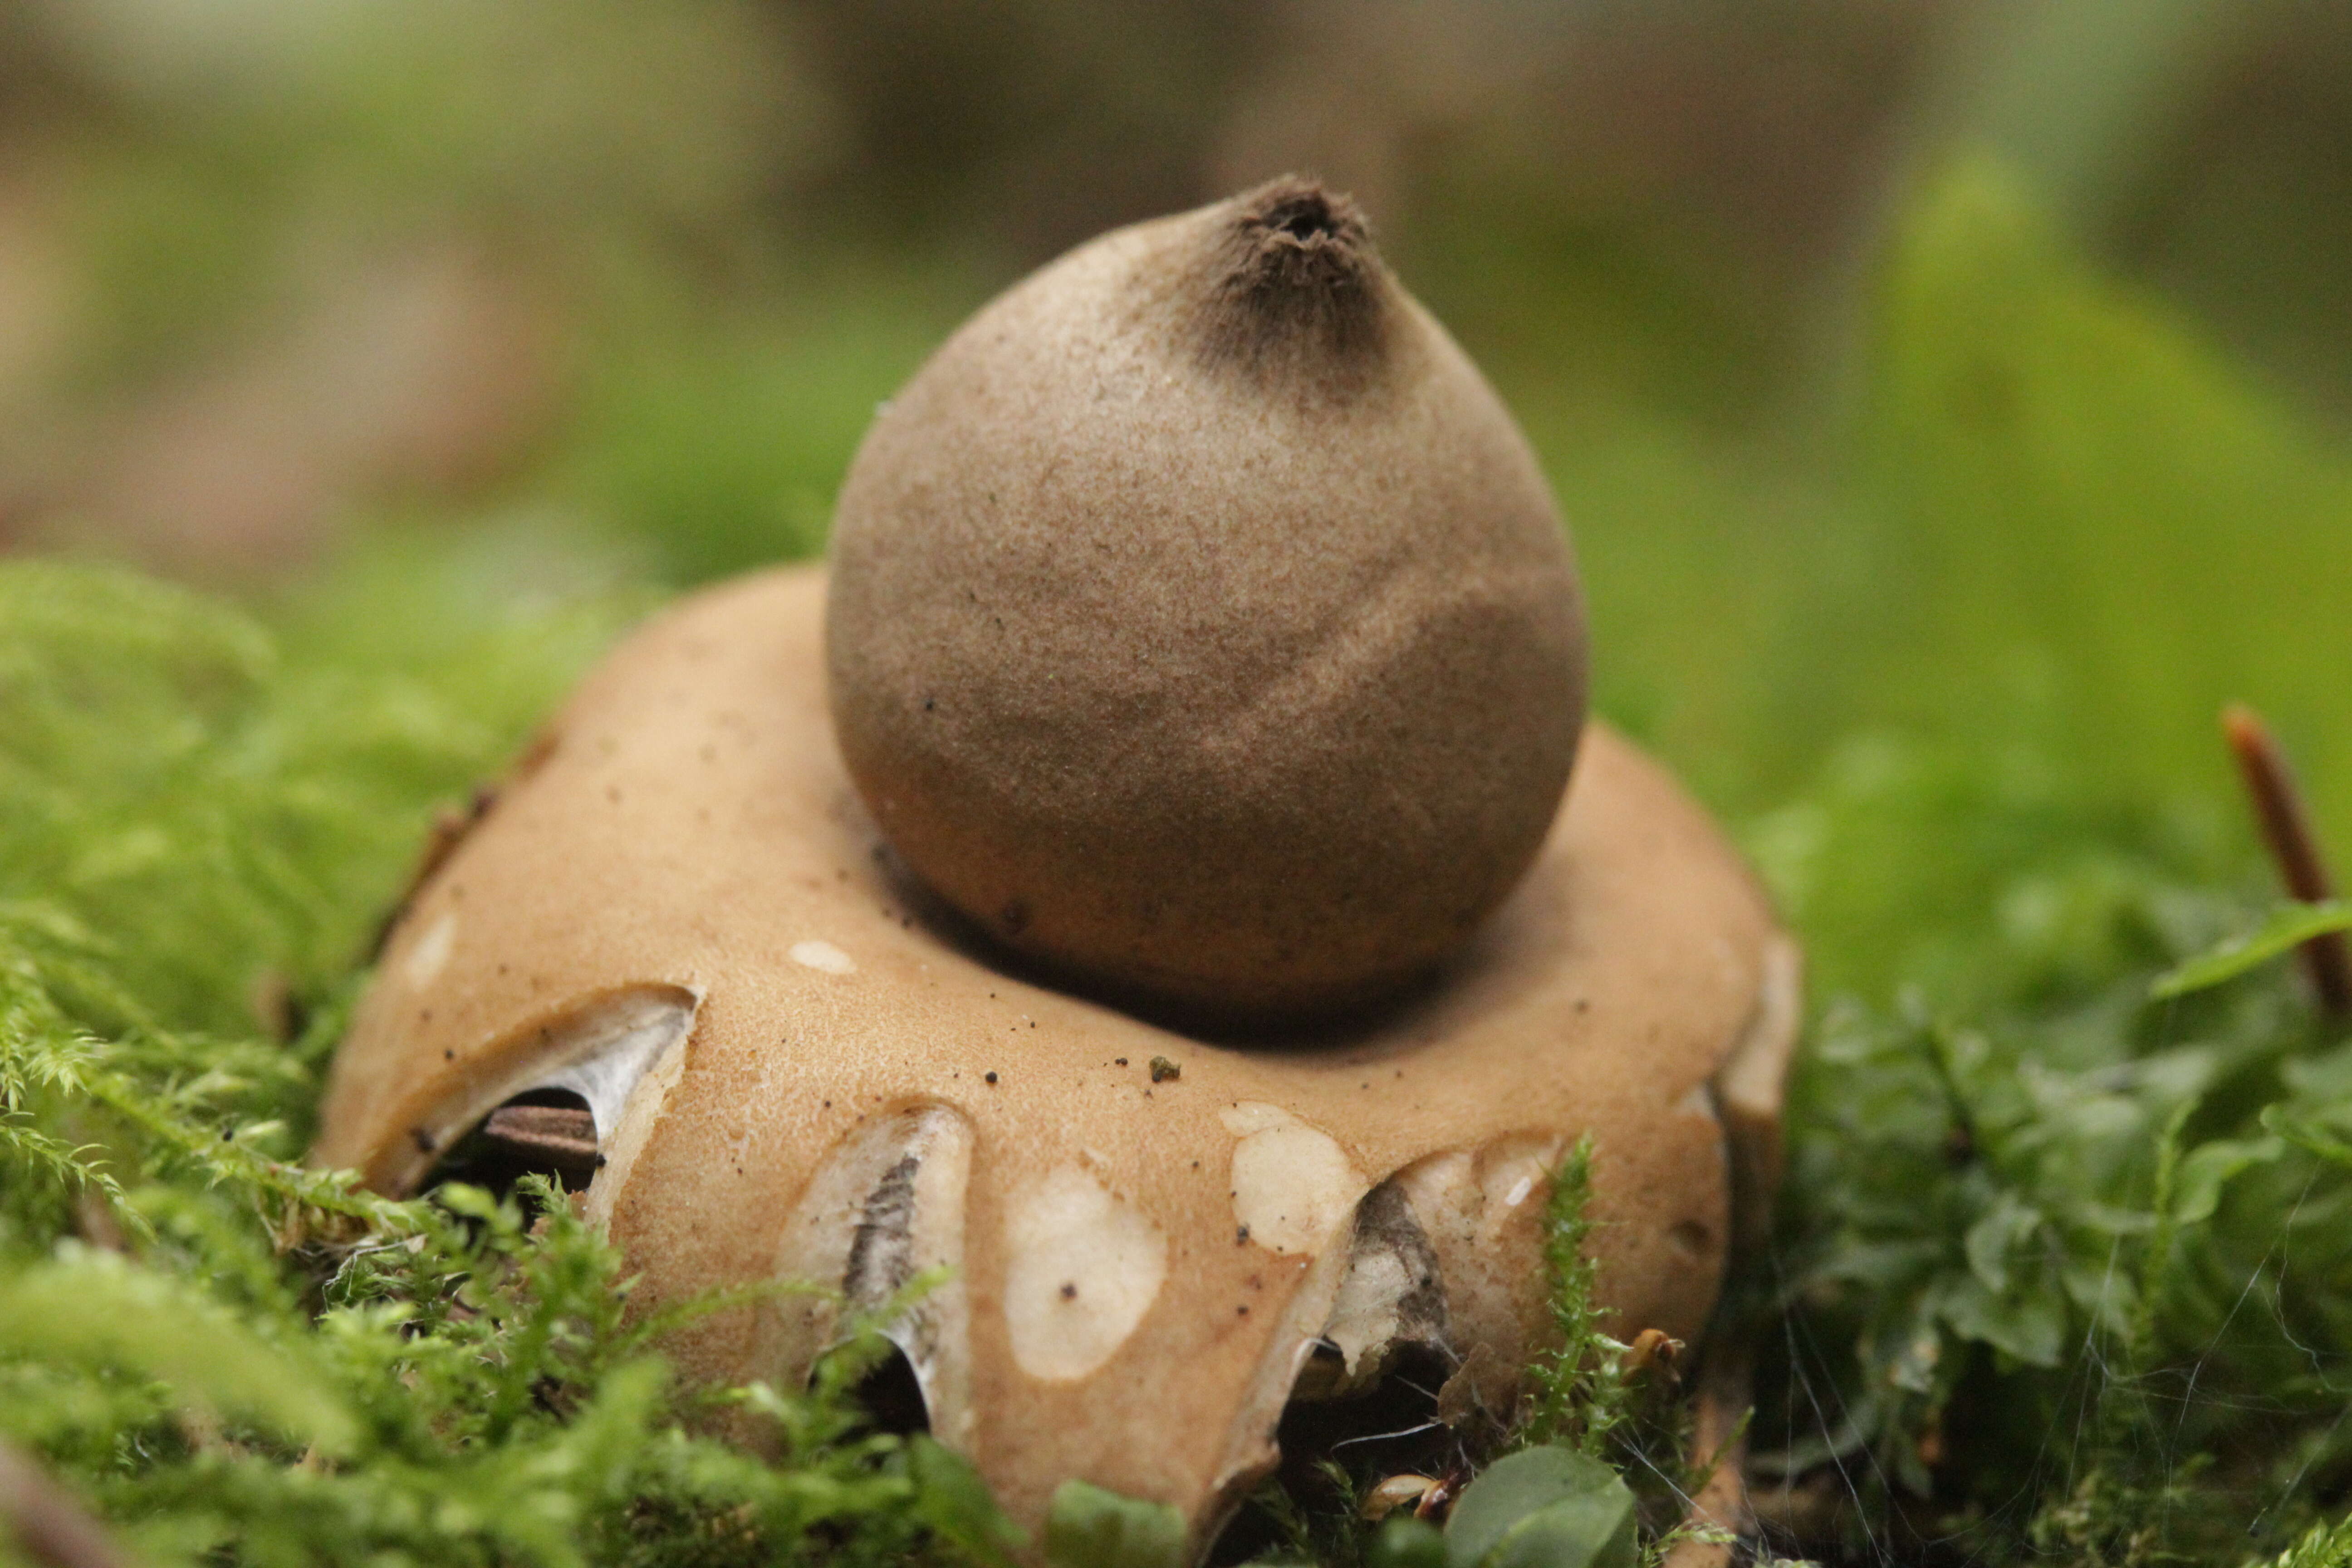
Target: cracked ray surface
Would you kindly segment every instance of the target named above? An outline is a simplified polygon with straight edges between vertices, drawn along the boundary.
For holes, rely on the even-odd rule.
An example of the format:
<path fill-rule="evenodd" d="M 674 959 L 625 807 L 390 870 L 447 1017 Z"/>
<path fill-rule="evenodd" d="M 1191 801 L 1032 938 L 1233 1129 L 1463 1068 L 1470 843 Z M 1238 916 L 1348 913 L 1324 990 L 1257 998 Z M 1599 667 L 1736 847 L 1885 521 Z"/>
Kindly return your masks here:
<path fill-rule="evenodd" d="M 315 1158 L 406 1191 L 431 1163 L 410 1134 L 457 1135 L 510 1095 L 626 1055 L 594 1122 L 604 1159 L 585 1197 L 642 1279 L 631 1307 L 650 1311 L 711 1288 L 791 1277 L 877 1308 L 917 1271 L 943 1268 L 945 1282 L 891 1330 L 916 1372 L 935 1433 L 971 1457 L 1014 1518 L 1034 1526 L 1067 1478 L 1177 1505 L 1203 1550 L 1227 1509 L 1274 1460 L 1273 1432 L 1301 1376 L 1372 1377 L 1399 1343 L 1436 1346 L 1496 1409 L 1546 1328 L 1540 1250 L 1547 1173 L 1577 1136 L 1595 1139 L 1592 1215 L 1605 1295 L 1625 1326 L 1699 1337 L 1732 1239 L 1734 1168 L 1768 1176 L 1777 1150 L 1730 1144 L 1769 1119 L 1795 1015 L 1793 957 L 1751 879 L 1706 818 L 1654 763 L 1597 727 L 1537 869 L 1438 984 L 1338 1037 L 1245 1042 L 1195 1037 L 998 968 L 900 880 L 843 774 L 824 718 L 821 572 L 769 573 L 695 595 L 648 625 L 594 672 L 551 726 L 552 745 L 415 895 L 335 1067 Z M 666 1343 L 683 1374 L 709 1383 L 798 1376 L 839 1327 L 823 1312 L 742 1310 L 694 1321 Z"/>

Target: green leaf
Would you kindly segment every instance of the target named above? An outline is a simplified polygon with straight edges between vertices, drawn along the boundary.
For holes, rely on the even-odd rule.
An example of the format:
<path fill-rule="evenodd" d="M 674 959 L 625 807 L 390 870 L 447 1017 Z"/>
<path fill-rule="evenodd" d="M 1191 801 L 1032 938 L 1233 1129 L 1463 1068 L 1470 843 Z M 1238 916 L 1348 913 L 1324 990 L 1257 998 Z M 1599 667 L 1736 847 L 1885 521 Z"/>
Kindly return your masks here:
<path fill-rule="evenodd" d="M 1076 1479 L 1063 1482 L 1052 1498 L 1045 1531 L 1045 1557 L 1055 1568 L 1180 1568 L 1185 1559 L 1185 1528 L 1181 1512 L 1171 1505 L 1134 1499 Z"/>
<path fill-rule="evenodd" d="M 1962 1337 L 1985 1342 L 2028 1365 L 2046 1367 L 2058 1365 L 2065 1336 L 2065 1303 L 2058 1289 L 2038 1279 L 2014 1284 L 2009 1292 L 1996 1294 L 1972 1275 L 1960 1277 L 1946 1292 L 1938 1309 L 1945 1321 Z"/>
<path fill-rule="evenodd" d="M 1010 1563 L 1013 1553 L 1026 1544 L 1026 1533 L 1002 1512 L 986 1485 L 968 1461 L 924 1434 L 911 1436 L 907 1447 L 908 1471 L 916 1487 L 916 1510 L 929 1528 L 985 1563 Z"/>
<path fill-rule="evenodd" d="M 1569 1499 L 1528 1517 L 1511 1530 L 1486 1560 L 1486 1568 L 1633 1568 L 1638 1560 L 1635 1506 L 1632 1495 L 1620 1481 L 1617 1495 Z"/>
<path fill-rule="evenodd" d="M 2337 900 L 2316 903 L 2292 902 L 2279 905 L 2256 931 L 2231 939 L 2159 976 L 2151 985 L 2150 995 L 2155 1000 L 2166 1000 L 2216 986 L 2244 974 L 2317 936 L 2352 930 L 2352 901 Z"/>
<path fill-rule="evenodd" d="M 2004 1193 L 1990 1211 L 1969 1229 L 1963 1245 L 1972 1272 L 1990 1292 L 2006 1292 L 2010 1283 L 2009 1261 L 2011 1254 L 2038 1234 L 2043 1220 L 2038 1210 Z"/>
<path fill-rule="evenodd" d="M 2231 1178 L 2256 1165 L 2276 1161 L 2286 1146 L 2278 1135 L 2256 1139 L 2218 1140 L 2201 1145 L 2182 1159 L 2176 1180 L 2175 1219 L 2180 1225 L 2197 1224 L 2210 1218 L 2218 1207 L 2222 1190 Z"/>
<path fill-rule="evenodd" d="M 1445 1568 L 1447 1558 L 1445 1537 L 1440 1530 L 1424 1520 L 1412 1517 L 1392 1517 L 1385 1521 L 1368 1547 L 1365 1558 L 1366 1568 Z"/>
<path fill-rule="evenodd" d="M 1635 1500 L 1622 1480 L 1606 1463 L 1566 1448 L 1540 1446 L 1499 1459 L 1467 1488 L 1456 1503 L 1445 1531 L 1448 1568 L 1629 1568 L 1635 1561 Z"/>
<path fill-rule="evenodd" d="M 2328 1132 L 2315 1123 L 2287 1114 L 2283 1107 L 2274 1105 L 2264 1109 L 2259 1120 L 2265 1130 L 2318 1157 L 2336 1165 L 2352 1167 L 2352 1144 Z"/>

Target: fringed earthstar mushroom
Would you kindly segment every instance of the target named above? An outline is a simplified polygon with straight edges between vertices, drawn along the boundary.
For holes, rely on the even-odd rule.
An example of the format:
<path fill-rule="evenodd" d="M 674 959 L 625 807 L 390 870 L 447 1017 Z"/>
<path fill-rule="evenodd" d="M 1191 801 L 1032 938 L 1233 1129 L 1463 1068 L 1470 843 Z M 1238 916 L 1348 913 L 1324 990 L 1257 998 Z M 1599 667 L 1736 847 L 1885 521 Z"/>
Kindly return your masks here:
<path fill-rule="evenodd" d="M 824 574 L 810 568 L 762 574 L 695 595 L 649 624 L 593 673 L 470 832 L 433 864 L 399 917 L 334 1070 L 315 1157 L 395 1194 L 488 1153 L 568 1176 L 638 1276 L 637 1310 L 753 1281 L 807 1281 L 824 1289 L 694 1321 L 667 1346 L 683 1374 L 706 1384 L 803 1379 L 851 1313 L 882 1310 L 927 1269 L 941 1280 L 888 1325 L 930 1432 L 968 1458 L 1032 1535 L 1069 1480 L 1173 1506 L 1201 1557 L 1242 1496 L 1277 1462 L 1276 1433 L 1293 1400 L 1349 1401 L 1413 1357 L 1445 1377 L 1440 1410 L 1507 1416 L 1549 1325 L 1541 1249 L 1549 1177 L 1576 1140 L 1591 1138 L 1593 1245 L 1614 1330 L 1700 1339 L 1738 1236 L 1753 1231 L 1777 1168 L 1780 1089 L 1798 1016 L 1797 955 L 1735 852 L 1664 772 L 1604 727 L 1585 726 L 1565 800 L 1530 842 L 1531 867 L 1445 950 L 1391 942 L 1351 973 L 1256 970 L 1251 1003 L 1374 989 L 1379 1007 L 1242 1036 L 1188 1027 L 1066 986 L 1070 968 L 1032 969 L 924 888 L 886 840 L 844 763 L 827 699 Z M 1538 671 L 1530 686 L 1580 703 L 1580 652 L 1570 691 Z M 1202 999 L 1193 978 L 1160 993 Z"/>

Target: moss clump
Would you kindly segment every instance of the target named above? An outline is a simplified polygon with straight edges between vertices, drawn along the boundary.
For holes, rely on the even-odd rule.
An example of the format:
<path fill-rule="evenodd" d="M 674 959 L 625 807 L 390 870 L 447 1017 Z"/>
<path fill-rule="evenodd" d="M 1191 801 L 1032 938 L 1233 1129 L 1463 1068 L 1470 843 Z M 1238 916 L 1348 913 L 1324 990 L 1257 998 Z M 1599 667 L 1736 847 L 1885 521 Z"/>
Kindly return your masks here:
<path fill-rule="evenodd" d="M 998 1555 L 1002 1528 L 962 1466 L 929 1442 L 866 1434 L 849 1395 L 866 1345 L 835 1357 L 806 1393 L 751 1387 L 700 1396 L 744 1403 L 773 1424 L 782 1458 L 772 1465 L 688 1433 L 691 1407 L 648 1346 L 660 1323 L 623 1324 L 627 1285 L 614 1255 L 543 1186 L 500 1204 L 466 1187 L 394 1205 L 295 1163 L 368 931 L 395 890 L 432 809 L 492 772 L 633 603 L 611 593 L 520 612 L 481 601 L 479 563 L 417 548 L 373 558 L 265 624 L 223 605 L 125 574 L 25 563 L 0 566 L 0 1436 L 35 1456 L 152 1562 L 483 1563 L 885 1562 Z"/>

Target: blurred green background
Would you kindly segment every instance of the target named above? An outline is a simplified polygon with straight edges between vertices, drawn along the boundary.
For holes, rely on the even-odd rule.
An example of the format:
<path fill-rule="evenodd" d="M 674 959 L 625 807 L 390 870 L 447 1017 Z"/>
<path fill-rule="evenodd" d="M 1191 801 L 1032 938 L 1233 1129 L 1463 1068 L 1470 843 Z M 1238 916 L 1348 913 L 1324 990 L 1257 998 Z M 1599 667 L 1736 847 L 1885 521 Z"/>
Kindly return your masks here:
<path fill-rule="evenodd" d="M 2284 965 L 2215 997 L 2149 1005 L 2152 975 L 2256 919 L 2275 894 L 2216 729 L 2231 699 L 2271 716 L 2352 868 L 2352 7 L 2293 0 L 0 0 L 0 1275 L 49 1259 L 60 1237 L 162 1225 L 142 1256 L 319 1358 L 303 1377 L 382 1429 L 340 1472 L 165 1441 L 144 1379 L 94 1378 L 0 1331 L 0 1420 L 165 1561 L 209 1559 L 268 1529 L 304 1560 L 473 1561 L 513 1521 L 664 1561 L 815 1470 L 682 1470 L 648 1382 L 541 1357 L 533 1321 L 439 1317 L 465 1247 L 369 1248 L 404 1270 L 321 1299 L 333 1254 L 285 1250 L 275 1215 L 327 1190 L 293 1166 L 376 929 L 434 814 L 501 765 L 602 646 L 665 597 L 725 574 L 821 552 L 835 489 L 870 415 L 959 320 L 1024 271 L 1097 231 L 1302 169 L 1358 195 L 1396 268 L 1488 369 L 1542 454 L 1585 563 L 1601 710 L 1667 757 L 1740 836 L 1807 945 L 1816 1006 L 1795 1079 L 1755 1436 L 1791 1541 L 1845 1542 L 1854 1563 L 1990 1527 L 1990 1560 L 2154 1562 L 2138 1522 L 2159 1498 L 2177 1549 L 2233 1563 L 2352 1500 L 2341 1369 L 2352 1337 L 2348 1068 L 2338 1020 L 2313 1017 Z M 506 1422 L 541 1373 L 623 1416 Z M 772 1543 L 802 1542 L 809 1518 L 774 1503 Z M 635 1471 L 563 1458 L 609 1439 Z M 416 1385 L 384 1372 L 420 1355 L 443 1370 Z M 575 1240 L 537 1255 L 597 1275 Z"/>
<path fill-rule="evenodd" d="M 121 557 L 299 620 L 320 582 L 335 583 L 339 646 L 431 647 L 438 618 L 598 591 L 641 596 L 822 548 L 832 495 L 871 410 L 962 315 L 1034 264 L 1097 231 L 1301 167 L 1359 195 L 1403 276 L 1487 367 L 1540 448 L 1585 562 L 1601 710 L 1661 751 L 1748 836 L 1810 935 L 1832 984 L 1883 984 L 1912 959 L 1883 922 L 1982 920 L 1965 872 L 1903 879 L 1844 903 L 1793 799 L 1925 747 L 2014 796 L 2046 789 L 2158 819 L 2220 860 L 2252 856 L 2213 717 L 2233 697 L 2265 710 L 2302 765 L 2335 842 L 2352 845 L 2352 11 L 2284 0 L 1975 0 L 1634 4 L 1622 0 L 10 0 L 0 11 L 0 540 L 9 551 Z"/>

